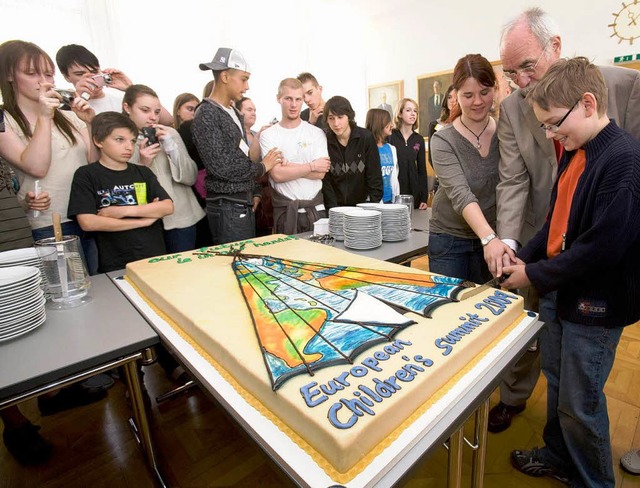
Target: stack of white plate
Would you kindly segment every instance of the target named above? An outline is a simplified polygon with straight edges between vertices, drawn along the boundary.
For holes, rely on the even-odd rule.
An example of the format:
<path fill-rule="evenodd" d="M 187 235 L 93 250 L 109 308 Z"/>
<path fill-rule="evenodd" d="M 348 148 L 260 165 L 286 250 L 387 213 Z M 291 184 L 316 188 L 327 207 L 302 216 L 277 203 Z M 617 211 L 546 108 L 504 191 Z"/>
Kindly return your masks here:
<path fill-rule="evenodd" d="M 372 249 L 378 247 L 382 244 L 382 226 L 381 228 L 382 215 L 380 211 L 376 210 L 357 210 L 344 212 L 343 219 L 344 245 L 348 248 L 361 250 Z"/>
<path fill-rule="evenodd" d="M 374 210 L 378 209 L 384 205 L 385 204 L 379 203 L 366 202 L 364 203 L 359 203 L 355 205 L 360 208 Z"/>
<path fill-rule="evenodd" d="M 40 271 L 37 267 L 25 266 L 15 266 L 13 267 L 0 268 L 0 341 L 10 340 L 29 332 L 43 324 L 46 319 L 44 293 L 40 287 L 41 279 Z"/>
<path fill-rule="evenodd" d="M 17 266 L 32 266 L 36 267 L 40 270 L 42 279 L 42 286 L 44 289 L 45 277 L 41 260 L 35 248 L 33 246 L 28 248 L 24 248 L 0 252 L 0 268 L 3 268 Z"/>
<path fill-rule="evenodd" d="M 410 233 L 411 224 L 408 207 L 402 204 L 386 204 L 378 206 L 382 214 L 382 240 L 388 242 L 392 242 L 401 241 L 407 239 Z"/>
<path fill-rule="evenodd" d="M 343 226 L 343 217 L 346 211 L 347 212 L 359 211 L 360 209 L 356 207 L 350 206 L 344 206 L 340 207 L 334 207 L 329 210 L 329 233 L 335 240 L 340 241 L 344 241 Z"/>

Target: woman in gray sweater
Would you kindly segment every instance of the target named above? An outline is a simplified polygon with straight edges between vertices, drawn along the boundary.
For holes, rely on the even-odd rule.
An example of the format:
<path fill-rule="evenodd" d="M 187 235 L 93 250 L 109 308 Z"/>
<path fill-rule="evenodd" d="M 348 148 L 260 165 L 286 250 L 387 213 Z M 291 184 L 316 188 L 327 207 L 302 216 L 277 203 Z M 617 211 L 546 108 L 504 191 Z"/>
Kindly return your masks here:
<path fill-rule="evenodd" d="M 484 247 L 488 250 L 499 245 L 514 259 L 513 252 L 497 238 L 495 231 L 496 213 L 496 188 L 498 181 L 499 152 L 495 121 L 490 115 L 496 89 L 496 77 L 490 62 L 479 54 L 470 54 L 457 61 L 453 76 L 453 85 L 458 95 L 458 106 L 454 108 L 453 124 L 433 134 L 431 143 L 432 159 L 440 184 L 433 202 L 429 241 L 429 265 L 432 272 L 483 283 L 492 278 L 484 258 Z"/>

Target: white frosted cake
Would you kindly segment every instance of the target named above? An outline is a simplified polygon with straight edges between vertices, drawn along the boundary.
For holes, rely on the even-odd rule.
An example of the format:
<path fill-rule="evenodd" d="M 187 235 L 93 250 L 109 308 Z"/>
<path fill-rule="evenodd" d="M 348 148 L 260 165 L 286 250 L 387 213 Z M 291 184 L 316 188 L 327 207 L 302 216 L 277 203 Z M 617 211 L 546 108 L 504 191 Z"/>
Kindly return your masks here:
<path fill-rule="evenodd" d="M 147 302 L 155 308 L 249 401 L 312 456 L 335 481 L 346 482 L 351 479 L 421 413 L 448 389 L 465 368 L 484 355 L 491 344 L 523 318 L 523 302 L 519 296 L 491 288 L 480 290 L 460 281 L 357 255 L 290 236 L 275 236 L 247 241 L 233 256 L 217 254 L 230 251 L 229 245 L 129 263 L 125 275 Z"/>

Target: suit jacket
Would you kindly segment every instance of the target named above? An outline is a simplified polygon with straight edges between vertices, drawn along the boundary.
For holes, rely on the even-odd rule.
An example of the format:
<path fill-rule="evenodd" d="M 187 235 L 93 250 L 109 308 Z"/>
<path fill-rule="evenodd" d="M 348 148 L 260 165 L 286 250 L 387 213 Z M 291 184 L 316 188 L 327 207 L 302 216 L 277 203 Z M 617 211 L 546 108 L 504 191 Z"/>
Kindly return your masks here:
<path fill-rule="evenodd" d="M 390 114 L 392 121 L 393 119 L 393 109 L 391 105 L 387 103 L 381 103 L 377 108 L 385 110 Z"/>
<path fill-rule="evenodd" d="M 557 174 L 557 161 L 553 142 L 540 127 L 532 108 L 525 98 L 527 91 L 517 90 L 502 102 L 498 127 L 498 133 L 501 157 L 499 167 L 500 180 L 497 187 L 497 232 L 501 238 L 514 239 L 524 246 L 544 224 L 548 212 L 552 187 Z M 640 72 L 626 68 L 614 67 L 599 67 L 602 73 L 608 88 L 608 116 L 637 139 L 640 139 Z"/>
<path fill-rule="evenodd" d="M 440 93 L 440 101 L 436 104 L 435 98 L 435 94 L 430 96 L 428 99 L 427 111 L 429 120 L 426 122 L 431 122 L 431 121 L 439 119 L 441 114 L 442 108 L 442 101 L 444 98 L 444 94 Z"/>

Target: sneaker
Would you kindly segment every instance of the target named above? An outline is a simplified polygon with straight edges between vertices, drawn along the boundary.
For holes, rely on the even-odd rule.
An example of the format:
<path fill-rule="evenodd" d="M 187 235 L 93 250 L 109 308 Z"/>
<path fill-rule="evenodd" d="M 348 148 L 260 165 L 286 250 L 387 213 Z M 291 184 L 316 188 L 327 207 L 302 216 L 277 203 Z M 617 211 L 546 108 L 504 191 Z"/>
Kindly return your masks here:
<path fill-rule="evenodd" d="M 500 402 L 490 410 L 488 418 L 488 431 L 492 433 L 498 433 L 503 431 L 510 427 L 513 417 L 525 410 L 526 404 L 515 406 L 511 406 L 501 402 Z"/>
<path fill-rule="evenodd" d="M 3 440 L 7 449 L 14 458 L 20 463 L 24 465 L 35 465 L 44 463 L 50 458 L 54 447 L 38 433 L 39 427 L 28 422 L 14 429 L 4 429 L 3 436 Z"/>
<path fill-rule="evenodd" d="M 59 412 L 80 406 L 88 405 L 103 399 L 107 396 L 107 391 L 101 388 L 85 388 L 77 383 L 70 386 L 62 388 L 55 396 L 49 397 L 40 396 L 37 400 L 38 406 L 42 416 L 52 415 Z"/>
<path fill-rule="evenodd" d="M 633 449 L 624 454 L 621 458 L 620 462 L 622 467 L 628 472 L 635 475 L 640 475 L 640 451 L 637 449 Z"/>
<path fill-rule="evenodd" d="M 537 447 L 529 451 L 515 450 L 511 452 L 511 464 L 519 471 L 529 476 L 536 477 L 549 476 L 567 485 L 571 482 L 568 475 L 562 471 L 543 462 L 540 458 L 540 451 Z"/>

